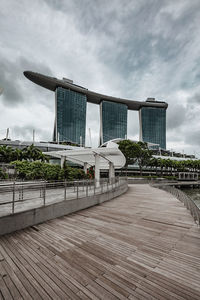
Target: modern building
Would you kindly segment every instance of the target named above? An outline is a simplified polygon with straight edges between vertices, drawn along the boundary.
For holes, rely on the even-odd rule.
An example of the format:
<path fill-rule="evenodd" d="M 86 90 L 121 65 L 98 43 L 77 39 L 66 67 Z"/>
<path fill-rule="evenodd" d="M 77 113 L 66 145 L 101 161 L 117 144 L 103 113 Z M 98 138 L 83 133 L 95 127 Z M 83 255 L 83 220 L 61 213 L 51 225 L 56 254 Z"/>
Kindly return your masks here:
<path fill-rule="evenodd" d="M 79 147 L 68 145 L 66 145 L 56 144 L 52 142 L 39 142 L 29 141 L 11 140 L 0 140 L 0 146 L 6 146 L 10 147 L 14 149 L 18 149 L 22 150 L 32 145 L 33 145 L 39 149 L 44 152 L 54 151 L 71 150 L 76 150 L 81 148 Z"/>
<path fill-rule="evenodd" d="M 126 104 L 112 102 L 103 100 L 100 104 L 100 145 L 108 141 L 116 138 L 120 138 L 125 139 L 127 136 L 127 114 L 128 110 Z"/>
<path fill-rule="evenodd" d="M 139 110 L 140 130 L 140 140 L 146 142 L 157 144 L 159 148 L 166 149 L 166 108 L 144 107 L 143 107 Z M 155 99 L 149 98 L 145 101 L 147 102 L 151 102 L 155 101 Z"/>
<path fill-rule="evenodd" d="M 127 111 L 132 110 L 139 111 L 140 127 L 140 139 L 143 141 L 157 144 L 162 148 L 166 149 L 166 110 L 169 105 L 165 102 L 157 101 L 153 98 L 149 98 L 144 102 L 113 97 L 97 93 L 75 84 L 74 85 L 72 80 L 66 79 L 60 80 L 56 78 L 47 76 L 29 71 L 25 71 L 24 74 L 28 79 L 41 86 L 55 92 L 55 112 L 54 141 L 68 141 L 85 146 L 86 103 L 88 102 L 100 105 L 100 144 L 115 138 L 127 138 Z"/>
<path fill-rule="evenodd" d="M 55 92 L 55 109 L 56 113 L 55 116 L 55 120 L 54 133 L 53 140 L 57 142 L 68 141 L 76 144 L 85 145 L 85 138 L 86 116 L 86 107 L 87 101 L 86 96 L 80 93 L 67 89 L 61 88 L 63 87 L 58 87 Z"/>

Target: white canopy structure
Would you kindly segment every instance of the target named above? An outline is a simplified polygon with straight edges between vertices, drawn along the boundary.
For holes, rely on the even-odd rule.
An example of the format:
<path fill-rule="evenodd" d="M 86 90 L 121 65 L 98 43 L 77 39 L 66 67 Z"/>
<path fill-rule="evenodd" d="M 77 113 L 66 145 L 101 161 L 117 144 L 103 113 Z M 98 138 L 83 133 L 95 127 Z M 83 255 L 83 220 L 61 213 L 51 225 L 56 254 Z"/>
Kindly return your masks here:
<path fill-rule="evenodd" d="M 81 148 L 78 150 L 64 150 L 60 151 L 42 152 L 46 155 L 57 158 L 61 158 L 61 166 L 63 166 L 65 160 L 72 161 L 70 162 L 76 163 L 83 166 L 86 173 L 88 167 L 95 166 L 95 178 L 98 186 L 98 184 L 100 177 L 100 169 L 109 169 L 109 176 L 110 180 L 115 177 L 114 169 L 120 169 L 125 165 L 126 161 L 125 157 L 119 149 L 117 144 L 112 142 L 108 142 L 106 147 L 92 149 L 90 148 Z"/>

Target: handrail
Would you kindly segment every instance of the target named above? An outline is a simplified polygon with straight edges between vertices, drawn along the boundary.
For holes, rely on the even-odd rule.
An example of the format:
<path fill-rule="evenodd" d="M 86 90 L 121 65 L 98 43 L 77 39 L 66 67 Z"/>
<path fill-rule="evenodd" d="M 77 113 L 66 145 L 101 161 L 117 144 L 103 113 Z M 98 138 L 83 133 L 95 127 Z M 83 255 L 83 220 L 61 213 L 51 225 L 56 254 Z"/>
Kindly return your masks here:
<path fill-rule="evenodd" d="M 184 203 L 184 205 L 190 212 L 193 217 L 195 222 L 199 225 L 200 225 L 200 210 L 199 208 L 189 195 L 187 195 L 182 191 L 174 187 L 165 185 L 151 185 L 153 186 L 160 189 L 164 190 L 170 193 L 176 197 L 179 200 Z"/>
<path fill-rule="evenodd" d="M 98 183 L 94 180 L 59 181 L 49 182 L 45 181 L 31 182 L 14 182 L 7 184 L 0 184 L 0 217 L 3 216 L 17 213 L 18 212 L 36 208 L 58 202 L 92 196 L 98 194 L 114 191 L 118 186 L 122 185 L 127 182 L 127 178 L 121 177 L 115 177 L 114 179 L 110 180 L 106 178 L 102 178 Z"/>

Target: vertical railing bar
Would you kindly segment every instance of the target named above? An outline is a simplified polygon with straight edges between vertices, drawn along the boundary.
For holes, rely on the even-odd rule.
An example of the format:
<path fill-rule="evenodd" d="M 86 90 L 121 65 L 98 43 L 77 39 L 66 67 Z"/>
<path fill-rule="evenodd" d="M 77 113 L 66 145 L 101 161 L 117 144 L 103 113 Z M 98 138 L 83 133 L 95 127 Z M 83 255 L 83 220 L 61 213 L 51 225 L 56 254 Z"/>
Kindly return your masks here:
<path fill-rule="evenodd" d="M 44 182 L 43 191 L 43 204 L 45 207 L 46 203 L 46 182 Z"/>
<path fill-rule="evenodd" d="M 193 217 L 194 221 L 199 225 L 200 225 L 200 210 L 199 208 L 191 198 L 182 191 L 174 187 L 166 186 L 161 186 L 163 185 L 157 187 L 160 189 L 165 190 L 172 194 L 173 195 L 180 201 L 184 204 L 184 205 L 190 212 Z"/>
<path fill-rule="evenodd" d="M 12 214 L 14 214 L 15 198 L 15 180 L 13 183 L 13 193 L 12 206 Z"/>
<path fill-rule="evenodd" d="M 66 179 L 64 182 L 64 199 L 66 202 Z"/>

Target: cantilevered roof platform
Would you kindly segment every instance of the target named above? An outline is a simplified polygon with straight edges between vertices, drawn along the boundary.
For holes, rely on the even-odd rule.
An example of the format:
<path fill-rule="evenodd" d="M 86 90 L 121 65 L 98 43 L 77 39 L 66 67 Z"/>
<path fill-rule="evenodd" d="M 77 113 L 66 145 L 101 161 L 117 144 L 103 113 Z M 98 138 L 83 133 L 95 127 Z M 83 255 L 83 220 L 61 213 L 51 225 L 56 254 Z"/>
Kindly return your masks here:
<path fill-rule="evenodd" d="M 144 102 L 139 101 L 131 100 L 115 97 L 105 95 L 94 92 L 87 89 L 83 87 L 73 84 L 71 80 L 62 80 L 30 71 L 25 71 L 24 74 L 28 79 L 37 84 L 43 87 L 52 91 L 55 91 L 57 87 L 62 87 L 66 89 L 69 89 L 73 91 L 81 93 L 87 96 L 87 101 L 91 103 L 98 104 L 100 104 L 102 100 L 112 101 L 113 102 L 126 104 L 129 110 L 136 110 L 136 111 L 143 107 L 150 107 L 167 108 L 168 106 L 169 105 L 165 102 L 157 101 L 142 101 Z"/>

